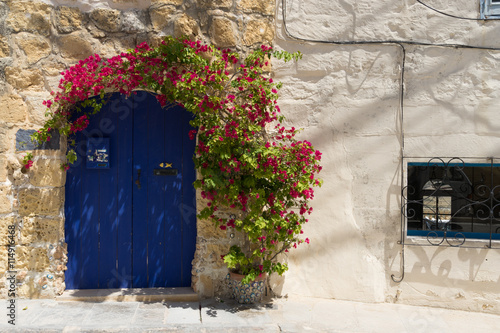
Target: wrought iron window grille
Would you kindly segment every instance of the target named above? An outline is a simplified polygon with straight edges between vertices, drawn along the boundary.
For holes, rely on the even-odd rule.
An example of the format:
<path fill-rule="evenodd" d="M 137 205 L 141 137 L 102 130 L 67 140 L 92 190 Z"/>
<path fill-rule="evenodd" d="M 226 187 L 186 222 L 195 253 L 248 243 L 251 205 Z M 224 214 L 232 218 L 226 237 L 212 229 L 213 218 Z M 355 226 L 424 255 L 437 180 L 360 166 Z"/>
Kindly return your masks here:
<path fill-rule="evenodd" d="M 485 247 L 492 248 L 494 240 L 500 240 L 500 164 L 494 164 L 494 158 L 489 158 L 489 163 L 467 163 L 461 158 L 432 158 L 425 162 L 407 162 L 407 183 L 402 190 L 402 217 L 404 221 L 402 232 L 402 244 L 405 245 L 406 236 L 420 236 L 425 238 L 428 244 L 433 246 L 446 245 L 454 247 L 464 246 L 467 240 L 479 240 L 488 241 Z"/>

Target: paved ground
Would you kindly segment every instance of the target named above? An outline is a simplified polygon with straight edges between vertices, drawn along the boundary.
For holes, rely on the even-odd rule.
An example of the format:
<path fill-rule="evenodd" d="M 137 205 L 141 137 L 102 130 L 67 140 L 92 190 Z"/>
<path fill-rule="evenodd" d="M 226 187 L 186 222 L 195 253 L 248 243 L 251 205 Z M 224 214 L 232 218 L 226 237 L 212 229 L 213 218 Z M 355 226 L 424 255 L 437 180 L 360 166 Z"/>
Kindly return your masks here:
<path fill-rule="evenodd" d="M 204 300 L 200 302 L 169 302 L 165 303 L 123 302 L 70 302 L 50 300 L 16 300 L 15 326 L 8 324 L 7 310 L 5 305 L 0 326 L 0 331 L 5 332 L 385 332 L 468 332 L 500 332 L 500 316 L 477 313 L 393 304 L 371 304 L 343 301 L 308 298 L 289 298 L 275 300 L 252 306 L 239 305 L 232 300 L 220 301 L 216 299 Z"/>

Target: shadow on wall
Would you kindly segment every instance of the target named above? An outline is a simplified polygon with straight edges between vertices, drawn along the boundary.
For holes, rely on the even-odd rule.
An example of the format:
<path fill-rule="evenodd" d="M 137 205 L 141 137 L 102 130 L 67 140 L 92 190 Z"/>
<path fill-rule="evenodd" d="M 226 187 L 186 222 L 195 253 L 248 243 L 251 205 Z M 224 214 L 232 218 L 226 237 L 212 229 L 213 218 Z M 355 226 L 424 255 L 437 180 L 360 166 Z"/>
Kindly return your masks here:
<path fill-rule="evenodd" d="M 401 300 L 413 299 L 424 302 L 428 305 L 433 305 L 460 308 L 466 307 L 470 310 L 477 311 L 498 312 L 498 303 L 496 295 L 500 294 L 500 277 L 495 270 L 495 264 L 498 260 L 498 255 L 495 250 L 476 248 L 453 248 L 445 246 L 405 246 L 405 278 L 398 286 L 397 296 L 392 300 L 397 301 L 401 294 Z M 399 255 L 392 264 L 399 265 Z M 473 304 L 466 304 L 472 300 Z M 400 273 L 395 273 L 397 277 Z"/>

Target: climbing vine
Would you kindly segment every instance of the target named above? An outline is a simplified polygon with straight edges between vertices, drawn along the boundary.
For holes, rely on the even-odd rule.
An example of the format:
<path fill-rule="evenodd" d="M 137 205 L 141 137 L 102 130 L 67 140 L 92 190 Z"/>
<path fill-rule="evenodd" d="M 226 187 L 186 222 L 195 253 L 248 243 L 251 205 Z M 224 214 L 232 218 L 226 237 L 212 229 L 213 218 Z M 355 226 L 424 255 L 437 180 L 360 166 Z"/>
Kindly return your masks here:
<path fill-rule="evenodd" d="M 57 130 L 68 139 L 67 162 L 62 165 L 65 170 L 76 160 L 74 134 L 85 129 L 89 123 L 89 117 L 101 110 L 107 93 L 118 91 L 129 96 L 137 90 L 145 90 L 155 93 L 160 104 L 165 107 L 174 102 L 194 114 L 191 124 L 195 129 L 185 135 L 198 140 L 194 161 L 200 176 L 193 185 L 209 203 L 197 217 L 210 220 L 221 230 L 231 228 L 243 232 L 251 246 L 247 247 L 233 246 L 223 258 L 228 267 L 246 275 L 244 282 L 251 281 L 261 274 L 276 272 L 282 275 L 288 267 L 275 259 L 279 255 L 310 239 L 302 237 L 302 228 L 312 210 L 310 203 L 314 193 L 313 187 L 322 185 L 317 176 L 322 168 L 319 164 L 321 153 L 313 148 L 310 142 L 296 139 L 299 129 L 283 127 L 284 118 L 277 104 L 278 94 L 281 83 L 274 82 L 266 71 L 272 57 L 288 61 L 298 60 L 302 54 L 274 50 L 264 45 L 242 59 L 234 52 L 182 38 L 166 37 L 158 47 L 151 47 L 146 43 L 112 58 L 104 59 L 97 54 L 79 62 L 64 72 L 57 91 L 52 93 L 52 98 L 44 102 L 47 107 L 47 120 L 42 128 L 31 137 L 39 143 L 50 140 L 52 131 Z M 236 213 L 229 216 L 219 213 L 220 207 L 231 207 Z M 31 155 L 23 161 L 26 169 L 32 165 Z"/>

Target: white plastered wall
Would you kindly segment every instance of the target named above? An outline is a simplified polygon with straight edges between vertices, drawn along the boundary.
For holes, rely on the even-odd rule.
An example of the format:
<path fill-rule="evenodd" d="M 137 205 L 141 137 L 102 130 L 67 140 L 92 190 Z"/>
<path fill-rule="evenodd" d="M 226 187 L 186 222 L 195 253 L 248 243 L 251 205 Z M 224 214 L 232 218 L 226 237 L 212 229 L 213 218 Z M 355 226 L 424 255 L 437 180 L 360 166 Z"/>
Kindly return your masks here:
<path fill-rule="evenodd" d="M 417 157 L 476 157 L 470 161 L 485 163 L 488 156 L 500 157 L 500 61 L 500 51 L 403 44 L 405 51 L 403 109 L 400 104 L 403 50 L 397 43 L 353 44 L 330 44 L 292 39 L 284 30 L 281 0 L 278 4 L 276 46 L 287 51 L 301 51 L 305 56 L 296 64 L 274 63 L 275 78 L 283 83 L 280 105 L 290 124 L 305 128 L 302 135 L 323 153 L 323 187 L 315 193 L 314 212 L 304 232 L 312 241 L 289 256 L 290 271 L 286 273 L 281 293 L 373 302 L 396 302 L 500 313 L 500 304 L 497 299 L 500 292 L 500 250 L 484 248 L 485 242 L 467 242 L 463 248 L 423 246 L 420 240 L 406 239 L 404 270 L 404 279 L 398 284 L 390 277 L 401 278 L 402 247 L 398 242 L 401 236 L 401 189 L 407 162 Z M 443 16 L 413 1 L 347 1 L 286 0 L 286 22 L 289 33 L 295 37 L 325 41 L 408 41 L 432 44 L 459 44 L 492 47 L 500 47 L 500 21 L 470 21 Z M 438 9 L 458 16 L 479 18 L 479 1 L 458 1 L 444 0 L 431 2 Z"/>

